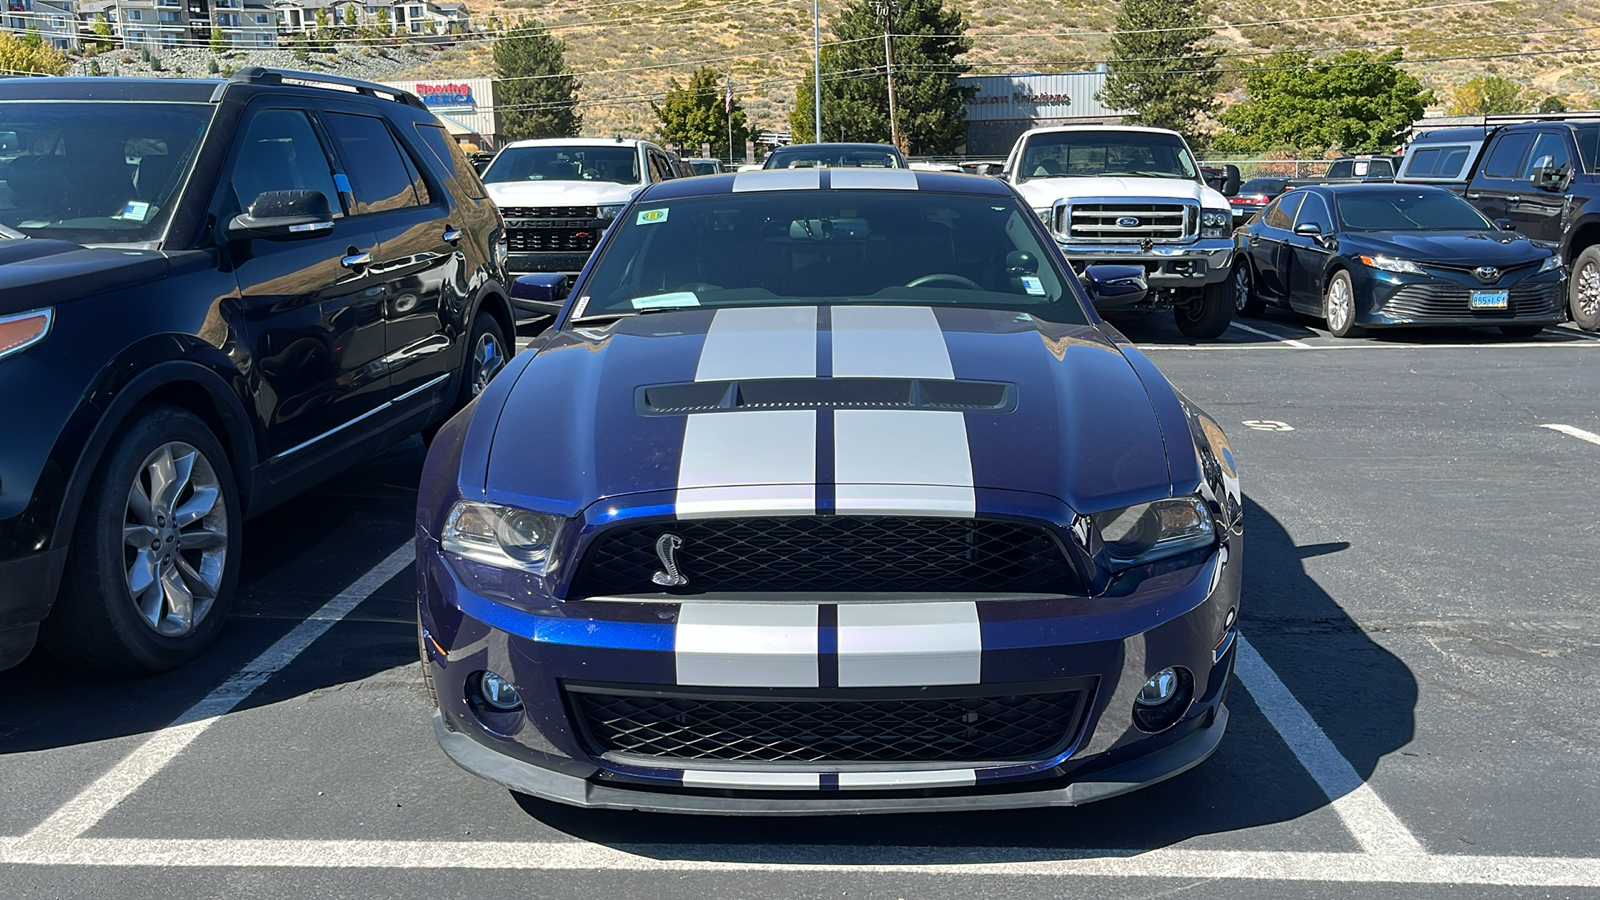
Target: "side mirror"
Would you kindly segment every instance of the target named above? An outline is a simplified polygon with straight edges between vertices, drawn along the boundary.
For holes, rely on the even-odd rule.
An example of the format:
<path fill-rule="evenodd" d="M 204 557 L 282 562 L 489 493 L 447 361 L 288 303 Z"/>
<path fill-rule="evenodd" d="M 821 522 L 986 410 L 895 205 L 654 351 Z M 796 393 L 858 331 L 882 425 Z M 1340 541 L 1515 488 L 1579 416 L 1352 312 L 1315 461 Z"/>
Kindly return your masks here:
<path fill-rule="evenodd" d="M 1495 227 L 1504 231 L 1516 231 L 1515 223 L 1510 218 L 1499 218 L 1494 220 Z"/>
<path fill-rule="evenodd" d="M 253 200 L 248 209 L 228 222 L 225 231 L 229 240 L 247 240 L 256 238 L 279 241 L 294 240 L 324 236 L 334 229 L 333 215 L 326 195 L 319 191 L 309 190 L 266 191 Z"/>
<path fill-rule="evenodd" d="M 1144 267 L 1125 265 L 1091 265 L 1086 268 L 1083 281 L 1092 302 L 1098 308 L 1121 307 L 1138 303 L 1146 297 L 1148 290 Z"/>
<path fill-rule="evenodd" d="M 1318 238 L 1323 237 L 1323 232 L 1320 226 L 1315 223 L 1307 222 L 1297 224 L 1294 228 L 1294 234 Z"/>
<path fill-rule="evenodd" d="M 1221 193 L 1227 197 L 1233 197 L 1238 195 L 1242 181 L 1239 168 L 1235 165 L 1228 164 L 1223 166 L 1224 175 Z"/>
<path fill-rule="evenodd" d="M 550 303 L 559 302 L 566 298 L 570 288 L 567 275 L 560 273 L 534 273 L 517 277 L 511 285 L 510 294 L 513 299 Z"/>
<path fill-rule="evenodd" d="M 1570 169 L 1568 165 L 1554 166 L 1552 157 L 1544 157 L 1535 171 L 1534 182 L 1537 188 L 1548 190 L 1561 190 L 1565 188 L 1570 173 Z"/>

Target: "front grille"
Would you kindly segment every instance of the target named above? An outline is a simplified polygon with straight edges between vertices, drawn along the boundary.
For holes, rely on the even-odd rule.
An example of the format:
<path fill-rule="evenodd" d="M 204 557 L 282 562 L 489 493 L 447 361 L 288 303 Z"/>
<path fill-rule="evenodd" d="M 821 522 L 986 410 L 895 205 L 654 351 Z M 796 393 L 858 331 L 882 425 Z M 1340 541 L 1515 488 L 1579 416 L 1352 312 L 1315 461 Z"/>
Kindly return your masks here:
<path fill-rule="evenodd" d="M 1061 214 L 1069 221 L 1057 224 L 1057 230 L 1073 241 L 1101 241 L 1136 242 L 1148 239 L 1155 242 L 1181 242 L 1196 234 L 1198 227 L 1198 209 L 1190 204 L 1114 202 L 1083 202 L 1065 205 Z M 1118 224 L 1131 220 L 1134 224 Z"/>
<path fill-rule="evenodd" d="M 599 228 L 569 228 L 521 229 L 512 227 L 507 229 L 507 243 L 509 252 L 567 251 L 572 252 L 589 252 L 596 246 L 600 232 Z"/>
<path fill-rule="evenodd" d="M 1077 690 L 995 696 L 878 698 L 761 696 L 675 694 L 568 686 L 567 693 L 592 752 L 679 761 L 873 763 L 1034 761 L 1049 758 L 1065 749 L 1075 734 L 1085 692 Z"/>
<path fill-rule="evenodd" d="M 501 207 L 501 213 L 505 219 L 595 219 L 598 215 L 597 208 L 592 206 L 582 207 Z"/>
<path fill-rule="evenodd" d="M 1555 314 L 1561 302 L 1559 284 L 1523 284 L 1509 288 L 1508 307 L 1504 310 L 1471 309 L 1470 296 L 1475 289 L 1451 284 L 1432 283 L 1407 285 L 1400 288 L 1382 305 L 1382 312 L 1395 318 L 1416 319 L 1434 317 L 1502 319 L 1520 317 L 1550 316 Z"/>
<path fill-rule="evenodd" d="M 656 540 L 669 532 L 683 539 L 675 558 L 689 592 L 958 591 L 1081 593 L 1081 582 L 1060 544 L 1043 527 L 990 520 L 859 516 L 708 519 L 622 526 L 602 533 L 593 544 L 568 596 L 575 599 L 593 596 L 660 592 L 650 577 L 663 567 L 656 553 Z"/>

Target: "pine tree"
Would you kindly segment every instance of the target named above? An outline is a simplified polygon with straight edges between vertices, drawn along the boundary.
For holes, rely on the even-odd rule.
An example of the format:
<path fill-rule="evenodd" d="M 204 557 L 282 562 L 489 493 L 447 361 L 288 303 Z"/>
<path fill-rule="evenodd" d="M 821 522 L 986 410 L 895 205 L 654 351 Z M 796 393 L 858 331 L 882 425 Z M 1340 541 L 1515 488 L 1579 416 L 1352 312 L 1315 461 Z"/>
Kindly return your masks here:
<path fill-rule="evenodd" d="M 1110 74 L 1098 98 L 1110 108 L 1132 111 L 1132 122 L 1193 134 L 1199 114 L 1214 106 L 1220 77 L 1216 64 L 1223 51 L 1206 46 L 1215 33 L 1206 23 L 1209 7 L 1205 0 L 1123 0 L 1116 19 L 1111 51 Z"/>
<path fill-rule="evenodd" d="M 215 55 L 224 52 L 228 46 L 225 35 L 220 27 L 214 27 L 211 33 L 209 43 L 210 49 Z"/>
<path fill-rule="evenodd" d="M 536 22 L 526 21 L 515 26 L 493 43 L 496 103 L 499 108 L 499 132 L 510 140 L 553 137 L 576 136 L 582 127 L 582 117 L 576 107 L 579 81 L 567 71 L 564 59 L 565 44 Z"/>
<path fill-rule="evenodd" d="M 662 139 L 686 149 L 689 155 L 697 155 L 702 144 L 710 144 L 716 156 L 739 155 L 750 136 L 745 112 L 736 98 L 728 104 L 726 81 L 709 67 L 693 70 L 687 86 L 680 86 L 675 79 L 669 79 L 667 93 L 661 105 L 651 104 L 659 121 Z"/>
<path fill-rule="evenodd" d="M 345 7 L 344 18 L 344 23 L 346 27 L 354 29 L 358 24 L 357 10 L 353 4 Z"/>

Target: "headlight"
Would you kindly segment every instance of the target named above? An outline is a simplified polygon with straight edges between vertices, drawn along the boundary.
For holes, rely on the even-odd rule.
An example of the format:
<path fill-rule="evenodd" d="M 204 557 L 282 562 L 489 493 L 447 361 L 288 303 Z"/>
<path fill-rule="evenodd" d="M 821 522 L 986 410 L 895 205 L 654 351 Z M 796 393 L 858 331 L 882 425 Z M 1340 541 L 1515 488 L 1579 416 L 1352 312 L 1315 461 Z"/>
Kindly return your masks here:
<path fill-rule="evenodd" d="M 1230 236 L 1232 231 L 1233 216 L 1231 211 L 1220 211 L 1208 210 L 1201 213 L 1201 238 L 1222 238 Z"/>
<path fill-rule="evenodd" d="M 564 519 L 556 516 L 508 507 L 460 500 L 451 509 L 441 536 L 441 546 L 446 552 L 494 566 L 524 570 L 542 574 L 547 566 L 550 548 L 559 532 Z"/>
<path fill-rule="evenodd" d="M 1196 495 L 1160 500 L 1095 514 L 1093 519 L 1101 540 L 1104 554 L 1118 567 L 1131 566 L 1209 545 L 1215 538 L 1214 523 L 1205 502 Z"/>
<path fill-rule="evenodd" d="M 626 207 L 627 203 L 619 203 L 617 204 L 607 204 L 598 206 L 598 215 L 600 219 L 608 221 L 615 219 Z"/>
<path fill-rule="evenodd" d="M 1382 271 L 1422 275 L 1428 274 L 1423 268 L 1416 263 L 1411 261 L 1382 255 L 1370 256 L 1363 255 L 1358 257 L 1365 265 Z"/>
<path fill-rule="evenodd" d="M 53 320 L 53 309 L 48 308 L 0 318 L 0 358 L 17 353 L 43 340 L 49 333 Z"/>
<path fill-rule="evenodd" d="M 1553 254 L 1544 260 L 1539 269 L 1537 274 L 1542 274 L 1561 269 L 1563 265 L 1561 257 L 1557 254 Z M 0 353 L 3 353 L 3 346 L 0 346 Z"/>

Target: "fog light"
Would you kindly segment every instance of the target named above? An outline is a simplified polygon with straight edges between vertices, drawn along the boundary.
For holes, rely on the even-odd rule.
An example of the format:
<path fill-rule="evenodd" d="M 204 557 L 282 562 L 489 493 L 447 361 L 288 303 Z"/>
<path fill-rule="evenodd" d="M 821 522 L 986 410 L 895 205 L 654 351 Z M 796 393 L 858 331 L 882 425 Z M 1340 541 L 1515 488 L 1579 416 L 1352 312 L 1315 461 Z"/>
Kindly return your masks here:
<path fill-rule="evenodd" d="M 523 703 L 517 691 L 506 679 L 492 671 L 484 671 L 478 678 L 479 693 L 485 705 L 496 711 L 511 712 L 521 708 Z"/>
<path fill-rule="evenodd" d="M 1187 711 L 1193 699 L 1193 676 L 1188 669 L 1181 667 L 1169 667 L 1159 671 L 1149 678 L 1136 696 L 1132 712 L 1135 725 L 1145 732 L 1159 732 L 1171 727 L 1179 721 Z"/>
<path fill-rule="evenodd" d="M 1136 704 L 1147 707 L 1154 707 L 1162 705 L 1171 699 L 1178 689 L 1178 675 L 1174 668 L 1167 668 L 1160 671 L 1150 678 L 1141 689 L 1136 698 Z"/>

